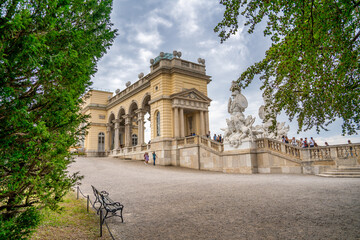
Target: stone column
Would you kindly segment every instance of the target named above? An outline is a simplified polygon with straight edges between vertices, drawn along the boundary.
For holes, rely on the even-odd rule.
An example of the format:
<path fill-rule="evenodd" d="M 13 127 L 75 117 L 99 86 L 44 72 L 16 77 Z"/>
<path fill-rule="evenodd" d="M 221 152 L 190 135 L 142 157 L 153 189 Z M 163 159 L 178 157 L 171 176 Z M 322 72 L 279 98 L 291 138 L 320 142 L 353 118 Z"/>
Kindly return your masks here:
<path fill-rule="evenodd" d="M 180 108 L 180 137 L 185 137 L 185 130 L 184 115 L 183 108 Z"/>
<path fill-rule="evenodd" d="M 208 111 L 205 111 L 205 134 L 208 134 L 209 130 L 209 116 Z"/>
<path fill-rule="evenodd" d="M 141 109 L 140 109 L 135 113 L 137 113 L 138 119 L 138 145 L 143 145 L 144 143 L 144 118 L 145 112 Z"/>
<path fill-rule="evenodd" d="M 106 145 L 105 143 L 105 150 L 110 151 L 111 141 L 111 124 L 106 124 L 107 128 L 106 126 L 107 140 L 108 138 L 107 143 Z"/>
<path fill-rule="evenodd" d="M 198 135 L 203 136 L 205 135 L 205 126 L 204 115 L 204 111 L 200 111 L 199 114 L 200 112 L 200 134 Z"/>
<path fill-rule="evenodd" d="M 179 110 L 176 106 L 174 109 L 173 107 L 174 113 L 174 137 L 178 138 L 180 135 L 179 117 Z"/>
<path fill-rule="evenodd" d="M 130 147 L 131 145 L 131 124 L 132 126 L 131 119 L 132 119 L 128 114 L 124 116 L 125 120 L 125 147 Z"/>
<path fill-rule="evenodd" d="M 119 124 L 120 120 L 118 119 L 117 119 L 113 121 L 115 125 L 115 129 L 114 144 L 114 150 L 118 150 L 119 148 Z"/>

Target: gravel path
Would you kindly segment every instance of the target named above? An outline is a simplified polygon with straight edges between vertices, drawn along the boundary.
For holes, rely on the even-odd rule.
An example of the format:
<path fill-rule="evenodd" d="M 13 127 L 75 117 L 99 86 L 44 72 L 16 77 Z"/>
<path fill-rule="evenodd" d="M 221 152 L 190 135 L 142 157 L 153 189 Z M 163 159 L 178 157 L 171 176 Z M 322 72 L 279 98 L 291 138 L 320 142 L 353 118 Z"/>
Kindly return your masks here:
<path fill-rule="evenodd" d="M 323 178 L 315 176 L 301 175 L 285 175 L 261 174 L 249 175 L 227 174 L 172 167 L 146 165 L 141 161 L 128 161 L 109 158 L 79 158 L 70 168 L 71 172 L 79 171 L 85 176 L 82 181 L 81 190 L 92 197 L 91 185 L 109 192 L 111 198 L 124 204 L 124 224 L 116 218 L 110 219 L 109 224 L 111 230 L 118 239 L 273 239 L 360 239 L 360 179 L 332 178 Z"/>

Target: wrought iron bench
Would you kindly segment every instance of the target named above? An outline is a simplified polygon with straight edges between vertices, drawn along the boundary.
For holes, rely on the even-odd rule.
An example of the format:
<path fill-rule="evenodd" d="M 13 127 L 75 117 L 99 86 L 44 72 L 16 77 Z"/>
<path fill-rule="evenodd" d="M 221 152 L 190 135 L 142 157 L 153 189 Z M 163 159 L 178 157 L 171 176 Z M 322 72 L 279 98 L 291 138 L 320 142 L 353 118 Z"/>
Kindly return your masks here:
<path fill-rule="evenodd" d="M 93 206 L 97 211 L 97 215 L 103 209 L 104 209 L 106 213 L 102 220 L 103 221 L 107 218 L 111 217 L 116 216 L 120 217 L 122 222 L 123 222 L 123 218 L 122 213 L 124 206 L 119 202 L 115 202 L 110 198 L 108 193 L 105 191 L 98 191 L 93 185 L 92 188 L 95 196 L 95 200 L 93 204 Z M 95 205 L 96 203 L 100 203 L 100 207 L 98 208 L 97 209 Z M 110 213 L 112 215 L 107 215 Z"/>

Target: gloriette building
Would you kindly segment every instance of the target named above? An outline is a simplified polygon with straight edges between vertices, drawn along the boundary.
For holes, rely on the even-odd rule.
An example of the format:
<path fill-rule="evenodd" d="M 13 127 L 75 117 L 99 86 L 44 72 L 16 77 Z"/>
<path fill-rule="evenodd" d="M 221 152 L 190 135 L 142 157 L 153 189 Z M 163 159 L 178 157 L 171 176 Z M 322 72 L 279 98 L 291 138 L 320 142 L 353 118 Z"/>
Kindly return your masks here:
<path fill-rule="evenodd" d="M 197 63 L 181 59 L 181 53 L 175 51 L 172 53 L 162 53 L 157 57 L 151 60 L 150 72 L 146 75 L 141 73 L 138 80 L 132 84 L 128 82 L 125 89 L 113 92 L 94 90 L 89 91 L 82 108 L 82 112 L 91 116 L 89 120 L 90 126 L 84 142 L 84 148 L 87 156 L 110 156 L 122 159 L 143 160 L 145 152 L 156 152 L 157 158 L 157 164 L 178 166 L 196 169 L 240 173 L 292 173 L 317 174 L 332 170 L 344 171 L 344 166 L 353 168 L 360 169 L 360 144 L 344 145 L 310 148 L 305 149 L 278 141 L 265 135 L 253 137 L 257 130 L 259 135 L 265 131 L 250 127 L 255 118 L 243 116 L 243 108 L 247 106 L 247 102 L 238 96 L 229 102 L 232 116 L 228 123 L 227 134 L 231 144 L 235 144 L 230 137 L 235 134 L 238 139 L 251 141 L 239 148 L 225 151 L 223 144 L 212 140 L 205 135 L 209 132 L 209 117 L 208 110 L 211 100 L 207 95 L 207 86 L 211 81 L 211 77 L 206 74 L 205 61 L 199 58 Z M 151 142 L 145 142 L 144 128 L 145 116 L 151 121 Z M 232 129 L 231 122 L 235 126 L 241 123 L 241 128 Z M 239 129 L 244 136 L 237 134 Z"/>

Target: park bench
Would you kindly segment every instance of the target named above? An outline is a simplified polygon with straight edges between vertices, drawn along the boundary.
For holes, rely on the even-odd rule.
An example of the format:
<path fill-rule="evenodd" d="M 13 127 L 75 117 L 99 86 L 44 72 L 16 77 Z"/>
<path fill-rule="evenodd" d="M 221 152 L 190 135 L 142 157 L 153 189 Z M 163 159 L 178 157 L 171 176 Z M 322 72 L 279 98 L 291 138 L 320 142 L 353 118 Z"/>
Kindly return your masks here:
<path fill-rule="evenodd" d="M 123 222 L 123 218 L 122 213 L 124 207 L 121 203 L 117 202 L 115 202 L 110 198 L 108 193 L 105 191 L 101 191 L 97 190 L 93 185 L 92 188 L 95 196 L 95 200 L 93 204 L 93 206 L 97 211 L 97 215 L 103 209 L 104 209 L 106 213 L 102 220 L 104 221 L 106 218 L 110 218 L 111 217 L 116 216 L 120 217 L 122 222 Z M 96 207 L 96 203 L 100 204 L 99 208 Z M 107 214 L 111 213 L 110 214 L 110 215 Z"/>

